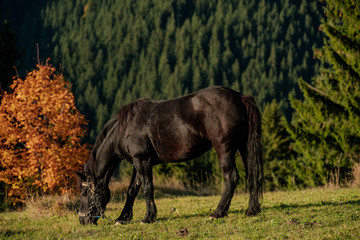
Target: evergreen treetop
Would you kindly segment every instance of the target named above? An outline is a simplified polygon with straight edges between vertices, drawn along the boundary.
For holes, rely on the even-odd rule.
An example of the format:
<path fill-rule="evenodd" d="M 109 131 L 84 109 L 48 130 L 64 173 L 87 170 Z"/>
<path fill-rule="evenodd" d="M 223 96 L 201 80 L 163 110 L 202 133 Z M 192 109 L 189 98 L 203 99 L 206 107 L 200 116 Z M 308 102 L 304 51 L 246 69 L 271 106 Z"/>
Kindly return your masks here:
<path fill-rule="evenodd" d="M 314 78 L 311 85 L 302 80 L 298 81 L 300 88 L 304 95 L 305 101 L 300 101 L 291 97 L 291 104 L 296 111 L 293 124 L 288 127 L 296 146 L 296 151 L 302 156 L 298 159 L 304 162 L 305 166 L 309 167 L 311 173 L 319 176 L 317 184 L 324 184 L 335 168 L 340 169 L 343 178 L 354 163 L 360 161 L 360 107 L 359 103 L 360 93 L 359 89 L 360 79 L 360 34 L 360 27 L 359 23 L 360 17 L 360 3 L 355 1 L 348 1 L 328 0 L 325 10 L 326 18 L 320 28 L 326 35 L 325 44 L 323 48 L 317 51 L 317 56 L 323 61 L 325 66 L 319 75 Z"/>

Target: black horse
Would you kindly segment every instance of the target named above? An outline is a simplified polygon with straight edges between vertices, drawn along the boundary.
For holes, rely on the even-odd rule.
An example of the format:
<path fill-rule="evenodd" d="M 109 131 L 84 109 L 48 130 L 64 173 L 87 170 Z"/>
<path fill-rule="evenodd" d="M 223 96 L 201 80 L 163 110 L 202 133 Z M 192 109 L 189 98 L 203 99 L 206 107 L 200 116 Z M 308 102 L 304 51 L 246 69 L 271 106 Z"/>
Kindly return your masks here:
<path fill-rule="evenodd" d="M 261 116 L 253 98 L 249 96 L 242 96 L 236 91 L 223 87 L 210 87 L 183 97 L 165 101 L 155 101 L 147 99 L 139 99 L 122 108 L 115 117 L 108 121 L 97 139 L 88 161 L 84 167 L 82 173 L 78 173 L 81 192 L 81 204 L 79 214 L 80 224 L 96 224 L 99 217 L 105 217 L 104 212 L 110 197 L 108 185 L 114 170 L 123 158 L 133 164 L 133 175 L 128 189 L 124 208 L 120 216 L 116 219 L 116 223 L 126 223 L 132 219 L 134 201 L 142 184 L 143 185 L 146 202 L 146 215 L 142 222 L 149 223 L 156 221 L 157 212 L 154 200 L 154 192 L 152 174 L 152 166 L 162 163 L 178 162 L 191 160 L 203 154 L 213 146 L 217 153 L 225 184 L 225 188 L 220 201 L 215 211 L 211 214 L 211 218 L 220 218 L 226 216 L 239 178 L 235 163 L 235 155 L 238 150 L 242 158 L 246 173 L 247 187 L 250 194 L 249 205 L 245 215 L 251 216 L 260 212 L 259 198 L 262 194 L 263 176 L 263 169 L 261 141 Z"/>

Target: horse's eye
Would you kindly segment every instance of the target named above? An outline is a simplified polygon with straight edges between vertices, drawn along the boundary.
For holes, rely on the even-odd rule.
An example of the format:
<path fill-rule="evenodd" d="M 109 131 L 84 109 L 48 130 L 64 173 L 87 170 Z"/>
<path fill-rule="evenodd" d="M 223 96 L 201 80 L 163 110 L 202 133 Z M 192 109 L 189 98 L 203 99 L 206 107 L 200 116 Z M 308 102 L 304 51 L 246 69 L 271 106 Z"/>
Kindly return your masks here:
<path fill-rule="evenodd" d="M 87 197 L 87 189 L 82 189 L 81 192 L 81 196 L 86 197 Z"/>

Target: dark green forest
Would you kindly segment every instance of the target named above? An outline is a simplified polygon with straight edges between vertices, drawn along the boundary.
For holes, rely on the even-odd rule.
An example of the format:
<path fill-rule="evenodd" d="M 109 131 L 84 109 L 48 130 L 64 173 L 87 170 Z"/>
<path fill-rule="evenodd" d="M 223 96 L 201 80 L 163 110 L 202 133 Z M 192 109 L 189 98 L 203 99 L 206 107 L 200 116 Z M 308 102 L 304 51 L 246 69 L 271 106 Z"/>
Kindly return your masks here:
<path fill-rule="evenodd" d="M 322 48 L 324 35 L 321 29 L 321 19 L 325 18 L 324 3 L 316 0 L 276 0 L 272 1 L 258 0 L 254 1 L 234 0 L 204 0 L 190 1 L 130 0 L 114 1 L 84 0 L 32 1 L 16 0 L 10 1 L 0 0 L 1 32 L 10 31 L 15 37 L 10 41 L 15 57 L 10 66 L 18 65 L 18 74 L 23 75 L 37 64 L 36 44 L 39 43 L 40 61 L 50 57 L 53 64 L 71 81 L 78 108 L 89 120 L 87 142 L 93 143 L 105 123 L 119 108 L 140 97 L 156 99 L 171 99 L 211 85 L 226 85 L 245 94 L 253 94 L 263 114 L 265 174 L 268 189 L 275 189 L 323 184 L 329 172 L 324 172 L 322 181 L 308 181 L 297 175 L 308 174 L 301 171 L 297 159 L 304 156 L 291 138 L 289 121 L 293 119 L 294 108 L 290 104 L 289 97 L 302 101 L 304 97 L 298 85 L 298 79 L 311 84 L 314 76 L 319 75 L 321 67 L 329 64 L 314 56 L 314 50 Z M 171 169 L 167 166 L 158 166 L 156 172 L 164 177 L 191 178 L 195 181 L 216 181 L 221 175 L 217 167 L 216 153 L 211 151 L 192 163 L 182 163 Z M 2 63 L 9 61 L 6 55 L 2 53 Z M 5 21 L 10 25 L 10 29 L 5 27 Z M 313 163 L 319 159 L 310 159 Z M 241 170 L 243 164 L 237 164 Z"/>
<path fill-rule="evenodd" d="M 79 109 L 88 117 L 90 142 L 94 140 L 104 124 L 117 109 L 138 98 L 145 97 L 156 99 L 167 99 L 177 97 L 211 85 L 226 85 L 247 94 L 253 94 L 261 108 L 276 98 L 288 118 L 292 114 L 288 102 L 289 93 L 298 95 L 297 78 L 309 79 L 318 71 L 319 65 L 313 58 L 313 49 L 322 45 L 322 38 L 319 29 L 321 8 L 318 1 L 223 1 L 148 1 L 141 0 L 115 1 L 76 0 L 72 1 L 22 1 L 16 0 L 3 2 L 1 17 L 7 15 L 19 40 L 19 49 L 26 51 L 21 60 L 22 72 L 32 69 L 36 60 L 36 43 L 39 43 L 41 59 L 51 58 L 53 62 L 73 84 L 73 89 Z M 18 19 L 19 13 L 24 17 Z"/>

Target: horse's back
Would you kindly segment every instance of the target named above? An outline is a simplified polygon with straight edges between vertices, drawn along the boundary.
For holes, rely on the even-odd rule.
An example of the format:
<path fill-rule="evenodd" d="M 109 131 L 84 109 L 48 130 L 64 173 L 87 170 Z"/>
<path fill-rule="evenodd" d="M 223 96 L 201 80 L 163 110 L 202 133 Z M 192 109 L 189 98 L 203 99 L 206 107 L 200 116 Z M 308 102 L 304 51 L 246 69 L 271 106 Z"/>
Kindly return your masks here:
<path fill-rule="evenodd" d="M 175 99 L 164 101 L 156 102 L 151 110 L 149 123 L 149 136 L 160 160 L 165 162 L 180 161 L 185 161 L 196 157 L 207 151 L 211 146 L 229 142 L 234 140 L 239 133 L 241 125 L 246 116 L 243 112 L 240 93 L 225 87 L 210 87 L 194 93 Z"/>

